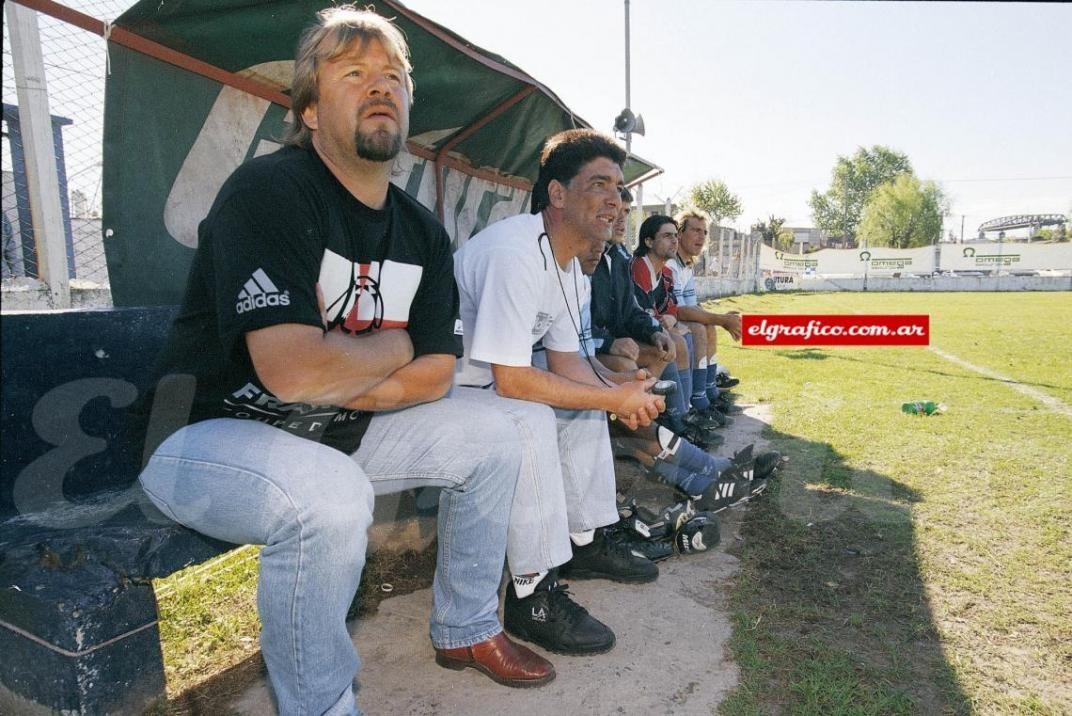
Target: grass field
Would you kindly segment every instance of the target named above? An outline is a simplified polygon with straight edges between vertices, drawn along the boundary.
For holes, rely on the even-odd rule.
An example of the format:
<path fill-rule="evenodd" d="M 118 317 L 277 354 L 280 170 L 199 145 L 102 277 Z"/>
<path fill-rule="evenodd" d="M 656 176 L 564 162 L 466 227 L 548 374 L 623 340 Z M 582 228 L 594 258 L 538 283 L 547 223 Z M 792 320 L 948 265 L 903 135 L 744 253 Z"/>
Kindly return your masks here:
<path fill-rule="evenodd" d="M 740 687 L 721 708 L 722 714 L 811 714 L 1072 713 L 1072 417 L 996 378 L 995 373 L 1070 406 L 1072 397 L 1072 294 L 840 294 L 771 294 L 722 300 L 719 309 L 756 313 L 930 313 L 933 345 L 960 363 L 927 349 L 863 348 L 813 349 L 743 348 L 724 342 L 719 358 L 744 380 L 736 390 L 744 401 L 771 402 L 775 419 L 767 437 L 791 459 L 768 497 L 748 511 L 738 552 L 742 569 L 730 589 L 737 627 L 732 647 L 743 677 Z M 159 582 L 161 626 L 171 694 L 238 663 L 237 671 L 255 669 L 257 625 L 253 608 L 255 550 L 247 550 Z M 948 405 L 947 413 L 925 419 L 902 415 L 901 402 L 929 398 Z M 168 706 L 175 713 L 207 712 L 189 695 Z M 988 371 L 980 375 L 963 361 Z"/>
<path fill-rule="evenodd" d="M 746 296 L 719 302 L 721 309 L 755 313 L 930 313 L 933 347 L 990 372 L 985 376 L 927 349 L 860 348 L 794 349 L 723 347 L 719 356 L 744 380 L 737 390 L 745 400 L 771 401 L 775 418 L 768 437 L 791 458 L 773 495 L 748 513 L 739 554 L 743 566 L 732 592 L 737 626 L 733 649 L 744 675 L 741 687 L 721 708 L 724 714 L 1072 713 L 1072 418 L 995 378 L 995 373 L 1065 402 L 1072 403 L 1072 294 L 803 294 Z M 929 398 L 948 405 L 946 414 L 923 419 L 901 414 L 901 402 Z"/>

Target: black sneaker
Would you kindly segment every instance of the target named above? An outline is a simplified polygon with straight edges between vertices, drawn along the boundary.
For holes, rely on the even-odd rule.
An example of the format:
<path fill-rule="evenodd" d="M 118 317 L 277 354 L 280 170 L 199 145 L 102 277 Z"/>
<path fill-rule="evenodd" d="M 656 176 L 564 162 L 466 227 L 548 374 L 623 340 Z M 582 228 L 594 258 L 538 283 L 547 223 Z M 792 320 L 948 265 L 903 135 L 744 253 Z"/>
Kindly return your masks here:
<path fill-rule="evenodd" d="M 712 406 L 716 408 L 722 413 L 727 415 L 732 414 L 738 414 L 743 412 L 741 408 L 735 405 L 735 398 L 732 394 L 725 392 L 721 392 L 716 400 L 712 402 Z"/>
<path fill-rule="evenodd" d="M 738 465 L 733 465 L 722 471 L 719 475 L 700 495 L 692 496 L 697 511 L 702 512 L 717 513 L 741 501 L 751 497 L 751 485 L 752 481 L 748 473 Z"/>
<path fill-rule="evenodd" d="M 705 551 L 717 545 L 720 540 L 720 527 L 717 517 L 710 513 L 700 512 L 683 525 L 674 535 L 674 550 L 680 554 L 688 554 Z"/>
<path fill-rule="evenodd" d="M 707 410 L 701 411 L 693 406 L 684 417 L 683 421 L 686 426 L 690 426 L 709 431 L 717 430 L 725 424 L 718 418 L 720 416 L 711 415 Z"/>
<path fill-rule="evenodd" d="M 716 386 L 720 389 L 726 389 L 734 387 L 740 383 L 740 379 L 731 376 L 726 373 L 716 373 Z"/>
<path fill-rule="evenodd" d="M 669 429 L 677 435 L 684 438 L 697 447 L 704 451 L 722 444 L 726 438 L 715 433 L 717 427 L 706 430 L 692 425 L 685 424 L 680 418 L 666 419 L 665 414 L 656 420 L 658 424 Z"/>
<path fill-rule="evenodd" d="M 654 581 L 658 578 L 658 567 L 645 557 L 637 555 L 621 544 L 607 539 L 603 530 L 597 530 L 592 542 L 584 546 L 573 546 L 573 558 L 558 569 L 562 576 L 577 579 L 594 579 L 599 578 L 626 583 L 644 583 Z"/>
<path fill-rule="evenodd" d="M 721 427 L 725 427 L 734 423 L 733 419 L 729 417 L 713 403 L 701 413 L 701 414 L 713 422 L 717 423 Z"/>
<path fill-rule="evenodd" d="M 753 478 L 757 480 L 766 479 L 772 476 L 781 459 L 780 453 L 776 451 L 768 451 L 762 453 L 755 457 L 753 471 Z"/>
<path fill-rule="evenodd" d="M 652 562 L 658 562 L 674 555 L 674 547 L 671 539 L 660 539 L 646 538 L 630 530 L 617 530 L 612 534 L 608 538 L 622 545 L 635 555 L 646 558 Z"/>
<path fill-rule="evenodd" d="M 507 632 L 520 639 L 534 643 L 551 652 L 568 655 L 600 654 L 610 650 L 615 645 L 615 637 L 613 632 L 570 598 L 568 586 L 557 581 L 556 570 L 551 570 L 537 586 L 533 595 L 518 599 L 512 580 L 507 588 L 503 614 L 504 627 Z"/>
<path fill-rule="evenodd" d="M 690 426 L 686 430 L 681 436 L 703 451 L 707 451 L 720 445 L 725 441 L 725 437 L 712 431 L 704 431 L 694 427 Z"/>
<path fill-rule="evenodd" d="M 750 487 L 751 496 L 754 497 L 759 495 L 765 491 L 769 484 L 781 459 L 781 455 L 776 451 L 767 451 L 757 456 L 754 461 L 752 471 L 752 483 Z"/>

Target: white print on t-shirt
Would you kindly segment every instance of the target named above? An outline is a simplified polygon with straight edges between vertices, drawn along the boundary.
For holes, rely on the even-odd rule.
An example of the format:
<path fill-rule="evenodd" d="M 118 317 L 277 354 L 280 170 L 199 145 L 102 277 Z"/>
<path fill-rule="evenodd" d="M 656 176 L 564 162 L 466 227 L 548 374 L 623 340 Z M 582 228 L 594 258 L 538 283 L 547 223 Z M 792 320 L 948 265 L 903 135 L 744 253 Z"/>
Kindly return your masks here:
<path fill-rule="evenodd" d="M 531 332 L 534 340 L 537 340 L 543 336 L 548 330 L 552 324 L 554 317 L 550 314 L 542 311 L 537 313 L 536 319 Z"/>
<path fill-rule="evenodd" d="M 345 317 L 342 327 L 349 332 L 362 331 L 371 326 L 383 328 L 401 328 L 407 326 L 411 306 L 423 274 L 422 266 L 386 260 L 382 268 L 377 260 L 367 264 L 355 263 L 326 248 L 323 257 L 318 281 L 324 297 L 328 320 Z"/>
<path fill-rule="evenodd" d="M 267 275 L 263 269 L 258 268 L 244 285 L 238 294 L 235 312 L 239 314 L 269 306 L 289 306 L 290 302 L 289 290 L 280 291 Z"/>
<path fill-rule="evenodd" d="M 231 417 L 242 419 L 250 419 L 283 429 L 294 434 L 306 436 L 320 435 L 330 424 L 358 420 L 361 416 L 363 411 L 340 409 L 334 406 L 316 405 L 301 403 L 285 403 L 250 382 L 233 392 L 223 400 L 223 411 Z"/>

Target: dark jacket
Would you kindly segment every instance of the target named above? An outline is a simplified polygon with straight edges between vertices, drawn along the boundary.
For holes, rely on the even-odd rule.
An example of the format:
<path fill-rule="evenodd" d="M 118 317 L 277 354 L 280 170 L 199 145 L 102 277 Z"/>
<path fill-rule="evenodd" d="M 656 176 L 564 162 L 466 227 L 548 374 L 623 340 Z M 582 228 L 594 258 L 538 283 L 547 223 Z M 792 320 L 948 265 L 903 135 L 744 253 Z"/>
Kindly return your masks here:
<path fill-rule="evenodd" d="M 652 336 L 660 331 L 660 327 L 654 319 L 639 306 L 635 297 L 629 265 L 630 255 L 615 244 L 609 244 L 591 280 L 592 294 L 591 300 L 592 332 L 594 338 L 603 340 L 596 353 L 607 353 L 615 338 L 628 337 L 645 344 L 652 344 Z"/>

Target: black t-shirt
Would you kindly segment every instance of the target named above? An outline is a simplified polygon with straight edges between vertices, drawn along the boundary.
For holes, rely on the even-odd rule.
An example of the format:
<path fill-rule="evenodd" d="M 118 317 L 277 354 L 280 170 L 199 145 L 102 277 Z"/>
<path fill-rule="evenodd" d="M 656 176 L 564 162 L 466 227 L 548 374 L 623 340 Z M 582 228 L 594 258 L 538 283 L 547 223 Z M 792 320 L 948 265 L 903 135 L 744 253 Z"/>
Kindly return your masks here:
<path fill-rule="evenodd" d="M 325 405 L 285 404 L 270 394 L 257 377 L 244 338 L 247 332 L 279 324 L 304 324 L 323 328 L 315 288 L 321 286 L 330 328 L 357 334 L 388 328 L 406 328 L 413 343 L 415 357 L 426 354 L 462 354 L 461 338 L 456 333 L 459 305 L 449 236 L 431 213 L 403 191 L 391 184 L 384 210 L 374 210 L 355 199 L 328 170 L 315 151 L 289 147 L 245 163 L 226 181 L 199 230 L 199 241 L 182 306 L 156 367 L 156 378 L 172 374 L 193 374 L 197 384 L 188 424 L 216 417 L 253 419 L 349 453 L 357 449 L 372 414 Z M 142 433 L 154 396 L 150 393 L 137 409 Z"/>

